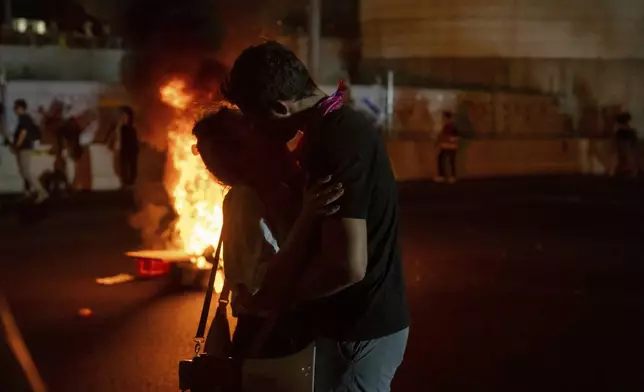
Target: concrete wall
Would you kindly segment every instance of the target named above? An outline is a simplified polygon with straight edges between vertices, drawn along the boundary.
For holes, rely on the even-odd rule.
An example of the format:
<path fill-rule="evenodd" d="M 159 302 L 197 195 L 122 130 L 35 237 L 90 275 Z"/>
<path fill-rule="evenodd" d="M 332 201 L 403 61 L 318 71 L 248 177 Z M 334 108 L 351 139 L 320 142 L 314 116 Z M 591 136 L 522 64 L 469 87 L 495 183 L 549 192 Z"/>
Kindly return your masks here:
<path fill-rule="evenodd" d="M 347 79 L 346 65 L 342 55 L 344 49 L 342 40 L 334 38 L 323 38 L 320 43 L 319 70 L 319 74 L 316 81 L 321 84 L 335 84 L 341 79 Z M 282 37 L 278 40 L 296 53 L 296 54 L 304 63 L 308 65 L 309 42 L 308 36 L 292 36 L 290 37 Z"/>
<path fill-rule="evenodd" d="M 362 0 L 361 5 L 361 21 L 363 33 L 363 70 L 371 72 L 395 71 L 398 85 L 434 86 L 499 90 L 525 90 L 558 95 L 561 113 L 569 116 L 581 133 L 596 135 L 618 106 L 622 106 L 633 113 L 635 127 L 644 135 L 644 15 L 644 0 L 457 0 Z"/>
<path fill-rule="evenodd" d="M 363 62 L 365 68 L 395 71 L 397 85 L 404 85 L 456 87 L 465 90 L 494 92 L 508 90 L 550 94 L 557 97 L 560 112 L 570 118 L 572 123 L 583 134 L 596 135 L 600 133 L 608 116 L 619 107 L 623 107 L 632 112 L 634 119 L 634 126 L 642 132 L 644 128 L 644 60 L 552 59 L 479 58 L 396 58 L 392 59 L 368 59 Z"/>
<path fill-rule="evenodd" d="M 0 148 L 0 193 L 13 193 L 22 192 L 24 185 L 23 180 L 19 174 L 17 162 L 15 154 L 5 145 Z M 48 149 L 44 148 L 41 150 L 33 153 L 32 164 L 32 173 L 39 178 L 53 171 L 54 163 L 54 156 L 48 153 Z M 67 174 L 69 178 L 75 178 L 75 166 L 71 160 L 67 160 Z"/>
<path fill-rule="evenodd" d="M 68 159 L 66 161 L 67 177 L 74 188 L 78 190 L 112 190 L 120 188 L 120 182 L 116 174 L 112 152 L 105 145 L 95 144 L 89 146 L 78 162 Z M 15 155 L 8 148 L 3 145 L 0 149 L 0 193 L 21 193 L 24 185 L 19 173 Z M 48 153 L 50 146 L 42 146 L 39 151 L 33 153 L 32 174 L 38 178 L 42 178 L 54 169 L 54 156 Z"/>
<path fill-rule="evenodd" d="M 56 46 L 16 46 L 0 45 L 0 66 L 5 69 L 9 80 L 18 79 L 93 81 L 108 83 L 120 82 L 120 62 L 124 51 L 116 49 L 73 49 Z"/>
<path fill-rule="evenodd" d="M 640 0 L 485 0 L 361 0 L 361 18 L 365 57 L 381 58 L 438 57 L 504 57 L 527 58 L 644 58 L 644 3 Z"/>
<path fill-rule="evenodd" d="M 467 140 L 463 142 L 457 156 L 458 177 L 467 178 L 555 174 L 606 174 L 613 164 L 614 159 L 610 142 L 603 140 L 577 139 L 560 139 L 558 140 L 532 140 L 528 141 L 512 140 Z M 434 141 L 429 140 L 423 141 L 398 140 L 388 142 L 387 146 L 395 176 L 400 181 L 430 179 L 436 175 L 436 161 L 437 151 L 434 146 Z"/>

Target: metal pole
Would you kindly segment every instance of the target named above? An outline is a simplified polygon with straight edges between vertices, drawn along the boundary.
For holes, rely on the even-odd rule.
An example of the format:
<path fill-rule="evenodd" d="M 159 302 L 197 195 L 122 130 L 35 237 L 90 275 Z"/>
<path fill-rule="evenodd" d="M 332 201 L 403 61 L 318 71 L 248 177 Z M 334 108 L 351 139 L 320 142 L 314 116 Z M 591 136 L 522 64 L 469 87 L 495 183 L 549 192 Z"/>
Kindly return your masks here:
<path fill-rule="evenodd" d="M 309 7 L 309 50 L 308 55 L 309 59 L 309 71 L 313 79 L 317 79 L 319 75 L 318 74 L 319 67 L 320 49 L 321 21 L 321 0 L 310 0 Z"/>
<path fill-rule="evenodd" d="M 0 66 L 0 105 L 2 106 L 0 109 L 3 113 L 0 113 L 0 139 L 4 142 L 10 141 L 8 134 L 8 105 L 6 97 L 6 74 L 4 66 Z M 0 164 L 2 163 L 0 160 Z"/>
<path fill-rule="evenodd" d="M 13 0 L 4 0 L 4 9 L 5 19 L 4 23 L 5 22 L 8 28 L 12 26 L 12 6 L 11 1 Z"/>
<path fill-rule="evenodd" d="M 387 92 L 386 96 L 387 100 L 386 105 L 387 127 L 390 136 L 393 131 L 393 124 L 394 106 L 395 102 L 394 99 L 395 91 L 394 78 L 394 74 L 393 70 L 389 70 L 387 74 Z"/>

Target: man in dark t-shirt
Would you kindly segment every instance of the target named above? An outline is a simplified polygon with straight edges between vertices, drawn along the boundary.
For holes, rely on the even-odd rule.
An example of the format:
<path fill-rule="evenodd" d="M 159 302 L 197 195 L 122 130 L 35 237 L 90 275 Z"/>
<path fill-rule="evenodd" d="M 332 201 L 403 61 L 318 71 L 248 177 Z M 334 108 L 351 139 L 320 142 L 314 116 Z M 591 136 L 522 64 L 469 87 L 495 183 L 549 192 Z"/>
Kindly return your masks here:
<path fill-rule="evenodd" d="M 40 181 L 32 171 L 33 150 L 37 141 L 39 140 L 39 130 L 32 118 L 27 112 L 27 105 L 26 101 L 22 99 L 17 99 L 14 104 L 14 111 L 18 119 L 18 124 L 15 131 L 12 147 L 16 155 L 20 173 L 25 183 L 26 188 L 25 192 L 28 197 L 35 196 L 35 202 L 40 203 L 44 201 L 48 198 L 48 194 Z"/>
<path fill-rule="evenodd" d="M 318 329 L 315 382 L 317 392 L 340 391 L 388 391 L 396 370 L 402 361 L 408 336 L 409 316 L 399 243 L 399 210 L 397 189 L 384 144 L 375 128 L 353 109 L 342 105 L 341 94 L 328 97 L 316 86 L 302 62 L 289 50 L 277 43 L 271 42 L 245 49 L 236 61 L 224 90 L 228 99 L 239 107 L 245 115 L 260 125 L 257 129 L 267 129 L 273 139 L 286 143 L 300 130 L 304 133 L 300 148 L 301 165 L 307 174 L 311 183 L 329 175 L 345 189 L 337 213 L 322 220 L 317 238 L 312 239 L 305 271 L 297 275 L 295 297 L 301 306 L 312 309 Z"/>
<path fill-rule="evenodd" d="M 637 177 L 639 169 L 637 159 L 637 147 L 638 141 L 637 136 L 637 132 L 631 125 L 632 116 L 627 111 L 616 115 L 616 123 L 614 139 L 617 152 L 617 165 L 615 169 L 615 173 L 628 173 L 633 178 Z"/>

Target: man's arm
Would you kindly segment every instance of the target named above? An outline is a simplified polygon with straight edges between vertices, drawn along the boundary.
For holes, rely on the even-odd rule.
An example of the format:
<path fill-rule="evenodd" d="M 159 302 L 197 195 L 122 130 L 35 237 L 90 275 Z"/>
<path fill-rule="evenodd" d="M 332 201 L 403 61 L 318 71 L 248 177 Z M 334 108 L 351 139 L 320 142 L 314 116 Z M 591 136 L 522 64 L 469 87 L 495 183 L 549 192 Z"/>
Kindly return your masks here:
<path fill-rule="evenodd" d="M 0 124 L 0 134 L 2 135 L 3 141 L 3 145 L 6 146 L 11 146 L 10 139 L 5 129 Z M 1 122 L 1 118 L 0 120 Z"/>
<path fill-rule="evenodd" d="M 337 212 L 338 207 L 331 204 L 344 195 L 344 190 L 335 183 L 330 183 L 330 177 L 322 180 L 306 192 L 303 209 L 291 230 L 286 240 L 281 246 L 278 252 L 265 262 L 261 271 L 261 289 L 252 296 L 242 299 L 245 307 L 259 309 L 267 309 L 279 307 L 283 304 L 288 296 L 292 296 L 298 280 L 309 263 L 311 242 L 320 227 L 320 217 Z"/>
<path fill-rule="evenodd" d="M 343 218 L 332 216 L 323 220 L 320 229 L 320 250 L 307 259 L 306 250 L 309 244 L 310 227 L 293 228 L 294 234 L 288 242 L 267 265 L 263 287 L 251 298 L 247 298 L 247 306 L 259 309 L 268 309 L 281 306 L 284 302 L 297 303 L 333 295 L 363 279 L 367 270 L 367 231 L 365 219 Z"/>
<path fill-rule="evenodd" d="M 27 130 L 25 129 L 20 129 L 16 137 L 16 139 L 14 143 L 14 147 L 17 149 L 21 148 L 23 144 L 27 134 Z"/>
<path fill-rule="evenodd" d="M 261 288 L 251 297 L 241 299 L 245 308 L 264 309 L 272 309 L 281 307 L 285 300 L 286 296 L 291 294 L 293 287 L 307 260 L 306 255 L 306 248 L 309 243 L 312 226 L 308 224 L 296 224 L 292 229 L 287 241 L 271 259 L 266 261 L 263 272 Z"/>
<path fill-rule="evenodd" d="M 296 241 L 288 241 L 277 254 L 275 262 L 270 264 L 263 288 L 255 295 L 254 302 L 262 307 L 280 306 L 286 303 L 298 302 L 332 295 L 362 280 L 366 274 L 368 261 L 366 221 L 371 189 L 368 181 L 371 153 L 370 140 L 354 135 L 349 141 L 342 132 L 327 134 L 324 143 L 319 146 L 318 153 L 310 159 L 315 167 L 309 168 L 309 174 L 315 179 L 331 173 L 333 182 L 341 183 L 345 192 L 337 203 L 339 210 L 334 215 L 321 219 L 318 225 L 318 230 L 302 229 L 296 226 L 292 228 L 291 234 Z M 307 238 L 313 235 L 310 242 Z"/>
<path fill-rule="evenodd" d="M 346 193 L 338 202 L 340 208 L 337 214 L 324 219 L 321 224 L 318 252 L 313 255 L 305 270 L 298 280 L 294 297 L 299 301 L 303 301 L 330 296 L 352 285 L 362 281 L 367 272 L 368 258 L 368 237 L 366 220 L 371 193 L 370 185 L 368 180 L 370 167 L 370 153 L 368 140 L 357 142 L 351 139 L 352 143 L 341 148 L 333 148 L 334 143 L 326 151 L 324 158 L 327 167 L 332 170 L 334 179 L 342 183 Z"/>
<path fill-rule="evenodd" d="M 366 273 L 368 261 L 366 220 L 360 219 L 331 217 L 326 219 L 322 224 L 321 233 L 321 249 L 313 258 L 304 273 L 299 279 L 295 297 L 298 302 L 331 296 L 354 284 L 361 282 Z"/>

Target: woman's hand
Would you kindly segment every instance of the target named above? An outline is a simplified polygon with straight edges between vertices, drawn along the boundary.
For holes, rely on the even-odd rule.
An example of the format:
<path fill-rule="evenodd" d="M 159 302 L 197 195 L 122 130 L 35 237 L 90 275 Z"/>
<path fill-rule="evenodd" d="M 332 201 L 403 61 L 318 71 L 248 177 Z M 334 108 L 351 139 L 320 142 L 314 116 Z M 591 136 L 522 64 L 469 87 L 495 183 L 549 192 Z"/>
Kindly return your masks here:
<path fill-rule="evenodd" d="M 234 291 L 235 299 L 236 304 L 246 311 L 251 312 L 257 313 L 265 310 L 265 304 L 261 304 L 256 300 L 251 292 L 247 289 L 245 285 L 240 284 L 236 287 Z"/>
<path fill-rule="evenodd" d="M 237 305 L 246 312 L 258 314 L 284 311 L 286 308 L 277 298 L 261 295 L 261 290 L 259 295 L 255 295 L 249 291 L 244 285 L 238 285 L 235 291 L 235 301 Z"/>
<path fill-rule="evenodd" d="M 334 183 L 330 175 L 319 180 L 304 191 L 303 204 L 300 214 L 300 218 L 308 222 L 322 216 L 326 216 L 334 214 L 341 208 L 333 204 L 345 193 L 341 183 Z"/>

